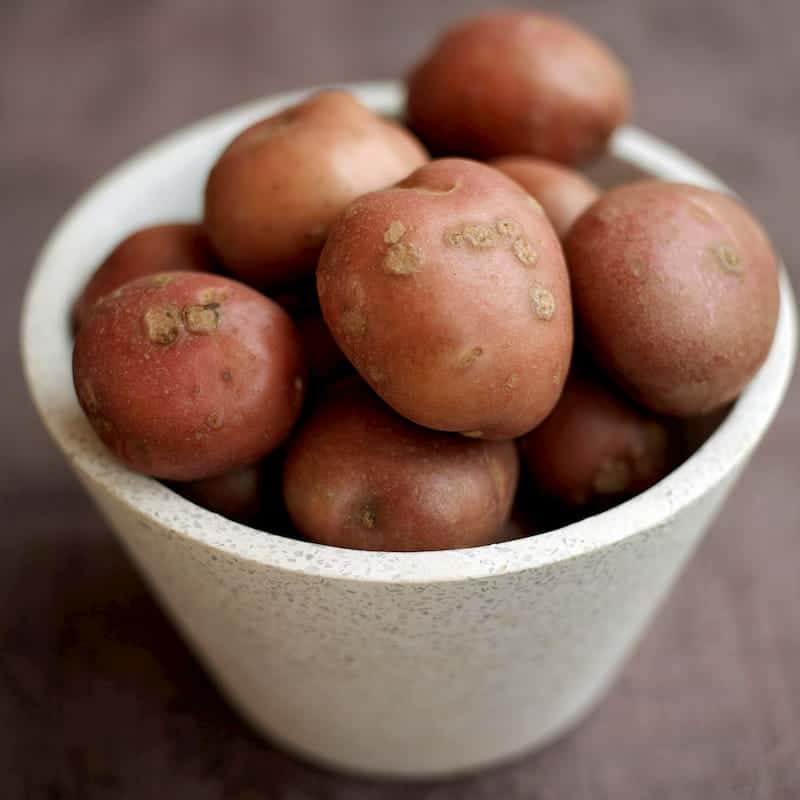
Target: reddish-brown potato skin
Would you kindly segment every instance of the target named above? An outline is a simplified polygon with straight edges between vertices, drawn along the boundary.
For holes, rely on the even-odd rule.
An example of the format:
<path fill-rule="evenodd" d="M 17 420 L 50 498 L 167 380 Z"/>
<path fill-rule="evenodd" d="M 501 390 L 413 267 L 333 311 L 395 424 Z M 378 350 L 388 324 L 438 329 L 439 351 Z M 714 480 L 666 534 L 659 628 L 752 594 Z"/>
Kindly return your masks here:
<path fill-rule="evenodd" d="M 393 413 L 356 377 L 334 385 L 290 443 L 284 470 L 283 489 L 287 509 L 298 530 L 314 542 L 355 549 L 391 551 L 437 550 L 476 546 L 494 542 L 510 510 L 518 478 L 518 458 L 512 442 L 484 442 L 420 428 Z"/>
<path fill-rule="evenodd" d="M 664 421 L 636 407 L 619 394 L 598 381 L 572 374 L 555 409 L 542 424 L 519 440 L 524 462 L 538 490 L 570 506 L 605 505 L 623 500 L 646 489 L 665 476 L 673 464 L 675 451 L 671 430 Z"/>
<path fill-rule="evenodd" d="M 593 37 L 558 18 L 534 12 L 518 11 L 493 11 L 467 19 L 445 33 L 426 60 L 416 67 L 409 79 L 408 114 L 411 126 L 435 152 L 486 158 L 507 155 L 534 155 L 572 165 L 602 153 L 613 130 L 629 115 L 630 91 L 626 72 L 615 56 Z"/>
<path fill-rule="evenodd" d="M 185 271 L 216 272 L 217 264 L 205 233 L 200 225 L 191 223 L 172 223 L 152 226 L 138 230 L 119 243 L 98 268 L 84 288 L 73 309 L 73 319 L 77 330 L 98 300 L 127 283 L 142 277 L 162 272 Z"/>
<path fill-rule="evenodd" d="M 561 391 L 569 365 L 573 334 L 569 284 L 560 242 L 542 211 L 516 183 L 490 167 L 468 160 L 444 159 L 422 167 L 397 186 L 359 198 L 335 223 L 318 265 L 317 283 L 324 319 L 345 355 L 377 393 L 400 414 L 425 427 L 492 439 L 510 439 L 529 431 L 549 413 Z"/>
<path fill-rule="evenodd" d="M 205 191 L 204 226 L 220 258 L 232 274 L 247 283 L 262 288 L 279 287 L 313 273 L 315 263 L 331 221 L 356 196 L 397 182 L 427 160 L 427 153 L 410 132 L 378 116 L 344 91 L 326 91 L 248 128 L 229 145 L 211 171 Z"/>
<path fill-rule="evenodd" d="M 565 241 L 578 326 L 585 344 L 600 365 L 623 386 L 634 399 L 654 411 L 675 416 L 688 416 L 710 412 L 736 397 L 763 362 L 769 350 L 777 320 L 779 297 L 775 254 L 762 228 L 740 204 L 725 195 L 691 186 L 652 181 L 623 185 L 602 196 L 571 228 Z"/>
<path fill-rule="evenodd" d="M 495 159 L 490 164 L 518 183 L 540 203 L 560 238 L 564 237 L 573 223 L 600 195 L 599 188 L 579 172 L 547 160 L 524 156 Z"/>
<path fill-rule="evenodd" d="M 98 303 L 76 336 L 73 357 L 73 378 L 80 403 L 101 440 L 133 469 L 162 479 L 190 481 L 219 475 L 255 461 L 278 446 L 286 437 L 300 412 L 305 392 L 305 367 L 299 334 L 288 316 L 274 302 L 236 281 L 213 275 L 179 272 L 146 277 L 127 285 Z"/>
<path fill-rule="evenodd" d="M 174 488 L 186 498 L 208 510 L 243 523 L 252 522 L 257 519 L 262 509 L 262 500 L 266 491 L 264 471 L 260 462 L 235 469 L 221 475 L 181 484 L 174 484 Z"/>

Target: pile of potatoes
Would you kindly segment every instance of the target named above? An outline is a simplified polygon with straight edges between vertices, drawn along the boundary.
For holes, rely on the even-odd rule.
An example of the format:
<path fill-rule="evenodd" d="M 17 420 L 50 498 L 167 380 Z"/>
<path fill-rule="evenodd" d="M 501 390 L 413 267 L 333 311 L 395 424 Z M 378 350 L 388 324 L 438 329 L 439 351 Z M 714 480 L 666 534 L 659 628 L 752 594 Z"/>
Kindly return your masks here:
<path fill-rule="evenodd" d="M 382 118 L 342 91 L 323 91 L 244 130 L 227 146 L 208 176 L 201 223 L 169 223 L 138 231 L 119 244 L 95 273 L 75 305 L 74 384 L 80 404 L 101 440 L 132 469 L 163 480 L 198 504 L 241 521 L 339 547 L 399 551 L 470 547 L 530 534 L 618 503 L 660 480 L 685 454 L 685 421 L 726 408 L 766 359 L 776 325 L 779 301 L 775 253 L 761 227 L 736 200 L 705 189 L 650 180 L 623 185 L 603 193 L 573 167 L 603 153 L 612 134 L 630 111 L 630 88 L 624 67 L 604 46 L 563 20 L 532 12 L 491 12 L 467 20 L 448 30 L 409 77 L 406 125 Z"/>

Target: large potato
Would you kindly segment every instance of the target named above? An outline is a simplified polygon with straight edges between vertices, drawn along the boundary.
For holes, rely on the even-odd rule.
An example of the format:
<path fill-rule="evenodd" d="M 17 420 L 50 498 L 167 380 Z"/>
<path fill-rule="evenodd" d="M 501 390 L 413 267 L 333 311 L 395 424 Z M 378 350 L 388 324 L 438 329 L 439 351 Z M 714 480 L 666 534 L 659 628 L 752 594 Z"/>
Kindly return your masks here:
<path fill-rule="evenodd" d="M 249 284 L 264 288 L 285 285 L 312 273 L 332 219 L 356 196 L 397 182 L 427 160 L 425 150 L 407 130 L 374 114 L 349 94 L 339 91 L 328 91 L 314 95 L 298 105 L 245 129 L 226 149 L 210 173 L 205 192 L 204 226 L 221 260 L 234 275 Z"/>
<path fill-rule="evenodd" d="M 562 251 L 555 232 L 541 210 L 519 186 L 493 168 L 468 160 L 445 159 L 422 167 L 396 187 L 364 196 L 351 205 L 333 226 L 318 267 L 317 280 L 321 306 L 326 322 L 342 350 L 375 391 L 396 411 L 423 426 L 492 439 L 513 438 L 530 430 L 548 414 L 558 398 L 568 369 L 573 337 L 569 286 Z"/>
<path fill-rule="evenodd" d="M 553 411 L 543 423 L 520 440 L 521 449 L 527 469 L 541 492 L 570 506 L 606 506 L 625 499 L 649 487 L 665 476 L 674 462 L 675 442 L 669 427 L 664 421 L 638 408 L 599 381 L 572 374 L 568 380 L 561 398 Z"/>
<path fill-rule="evenodd" d="M 133 469 L 160 478 L 187 481 L 218 475 L 256 461 L 283 441 L 301 411 L 305 388 L 305 369 L 300 338 L 291 320 L 279 306 L 257 292 L 237 282 L 217 276 L 179 271 L 146 277 L 127 285 L 99 302 L 78 331 L 73 354 L 73 376 L 78 399 L 99 437 Z"/>
<path fill-rule="evenodd" d="M 205 233 L 200 225 L 189 223 L 174 223 L 157 225 L 141 229 L 127 237 L 115 247 L 98 268 L 84 288 L 73 309 L 73 319 L 78 329 L 97 301 L 127 283 L 142 277 L 162 272 L 183 271 L 216 272 L 217 265 Z"/>
<path fill-rule="evenodd" d="M 765 359 L 776 327 L 779 299 L 775 254 L 763 229 L 741 205 L 728 196 L 695 187 L 654 181 L 645 181 L 616 188 L 599 199 L 571 228 L 565 241 L 578 324 L 586 344 L 601 365 L 637 400 L 655 412 L 683 416 L 710 412 L 736 397 Z"/>
<path fill-rule="evenodd" d="M 502 158 L 492 161 L 491 165 L 513 179 L 540 203 L 559 236 L 563 238 L 576 219 L 596 200 L 600 193 L 597 186 L 579 172 L 547 160 L 523 156 Z"/>
<path fill-rule="evenodd" d="M 486 157 L 521 154 L 539 156 L 566 163 L 577 163 L 601 152 L 614 129 L 627 117 L 630 103 L 628 78 L 620 62 L 597 40 L 561 19 L 531 11 L 493 11 L 468 19 L 446 32 L 427 59 L 417 66 L 409 80 L 408 112 L 411 125 L 436 152 Z"/>
<path fill-rule="evenodd" d="M 496 540 L 510 510 L 518 477 L 518 458 L 512 442 L 483 442 L 420 428 L 394 414 L 356 377 L 335 385 L 293 438 L 286 459 L 283 484 L 286 506 L 293 521 L 302 534 L 319 543 L 357 549 L 393 551 L 435 550 L 482 545 Z"/>

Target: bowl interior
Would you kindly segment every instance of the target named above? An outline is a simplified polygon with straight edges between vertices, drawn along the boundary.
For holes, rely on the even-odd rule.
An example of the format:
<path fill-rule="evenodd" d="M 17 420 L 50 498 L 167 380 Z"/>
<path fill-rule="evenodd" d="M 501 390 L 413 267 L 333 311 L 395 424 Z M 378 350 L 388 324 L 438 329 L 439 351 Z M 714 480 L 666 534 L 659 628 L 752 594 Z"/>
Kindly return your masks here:
<path fill-rule="evenodd" d="M 466 550 L 419 553 L 380 553 L 344 550 L 291 539 L 246 527 L 200 508 L 151 479 L 129 471 L 103 448 L 79 408 L 72 385 L 69 316 L 72 302 L 98 263 L 122 237 L 142 226 L 168 220 L 195 220 L 201 216 L 202 192 L 208 170 L 226 144 L 247 124 L 294 102 L 312 90 L 304 90 L 248 104 L 191 126 L 137 155 L 110 173 L 72 208 L 49 239 L 40 256 L 28 288 L 22 318 L 22 355 L 30 392 L 48 430 L 83 479 L 99 484 L 136 514 L 156 524 L 239 557 L 289 570 L 354 580 L 416 581 L 473 579 L 517 570 L 572 557 L 651 528 L 668 525 L 679 508 L 698 499 L 744 461 L 762 436 L 779 405 L 790 378 L 796 343 L 796 316 L 790 287 L 784 272 L 781 276 L 781 307 L 778 328 L 769 357 L 722 424 L 691 457 L 656 486 L 615 508 L 565 527 L 529 538 Z M 609 154 L 589 172 L 604 187 L 647 175 L 725 190 L 723 183 L 686 156 L 640 130 L 624 127 L 613 138 Z M 343 86 L 379 112 L 397 116 L 405 101 L 399 85 L 380 83 Z"/>

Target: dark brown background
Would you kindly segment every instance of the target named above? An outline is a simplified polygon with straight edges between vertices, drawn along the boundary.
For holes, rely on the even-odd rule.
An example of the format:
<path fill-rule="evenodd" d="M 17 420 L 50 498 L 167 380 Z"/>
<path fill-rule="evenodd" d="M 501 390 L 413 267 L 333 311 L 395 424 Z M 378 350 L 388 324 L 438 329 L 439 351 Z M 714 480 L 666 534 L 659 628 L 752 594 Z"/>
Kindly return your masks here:
<path fill-rule="evenodd" d="M 21 290 L 44 236 L 76 196 L 119 160 L 168 131 L 224 107 L 273 91 L 328 81 L 399 76 L 447 21 L 485 4 L 457 0 L 229 2 L 0 0 L 0 299 L 0 507 L 4 524 L 0 536 L 0 798 L 161 798 L 203 800 L 222 798 L 427 798 L 534 798 L 538 800 L 799 798 L 800 790 L 800 385 L 796 379 L 784 410 L 710 535 L 610 696 L 583 727 L 542 754 L 472 779 L 407 787 L 333 776 L 298 762 L 258 740 L 228 710 L 160 613 L 48 440 L 29 405 L 18 366 L 16 329 Z M 766 222 L 800 287 L 800 206 L 797 195 L 800 115 L 800 4 L 793 0 L 641 0 L 551 0 L 537 5 L 560 10 L 605 38 L 630 65 L 637 84 L 637 122 L 684 148 L 727 179 Z"/>

